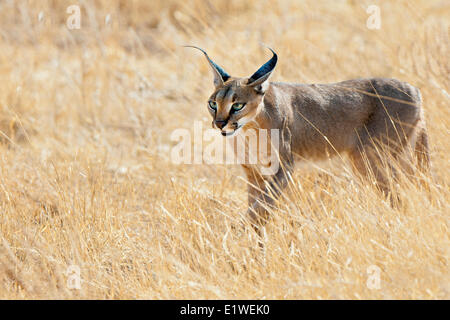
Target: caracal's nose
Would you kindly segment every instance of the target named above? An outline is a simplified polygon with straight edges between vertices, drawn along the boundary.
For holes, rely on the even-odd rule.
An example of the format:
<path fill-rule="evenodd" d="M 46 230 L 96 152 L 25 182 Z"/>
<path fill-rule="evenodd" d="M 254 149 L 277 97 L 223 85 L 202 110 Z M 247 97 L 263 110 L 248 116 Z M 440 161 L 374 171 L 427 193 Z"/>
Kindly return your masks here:
<path fill-rule="evenodd" d="M 227 122 L 226 120 L 215 120 L 215 124 L 219 129 L 223 129 L 226 126 Z"/>

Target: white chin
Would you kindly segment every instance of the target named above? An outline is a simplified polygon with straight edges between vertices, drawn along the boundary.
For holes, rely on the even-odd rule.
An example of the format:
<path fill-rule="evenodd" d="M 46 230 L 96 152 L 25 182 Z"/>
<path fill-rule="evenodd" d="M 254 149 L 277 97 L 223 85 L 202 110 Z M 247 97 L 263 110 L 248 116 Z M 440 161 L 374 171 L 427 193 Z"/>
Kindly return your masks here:
<path fill-rule="evenodd" d="M 235 130 L 231 131 L 221 131 L 222 136 L 229 138 L 236 136 L 240 131 L 241 127 L 240 127 Z"/>
<path fill-rule="evenodd" d="M 236 130 L 232 131 L 228 131 L 228 132 L 221 131 L 222 136 L 229 138 L 230 138 L 236 135 Z"/>

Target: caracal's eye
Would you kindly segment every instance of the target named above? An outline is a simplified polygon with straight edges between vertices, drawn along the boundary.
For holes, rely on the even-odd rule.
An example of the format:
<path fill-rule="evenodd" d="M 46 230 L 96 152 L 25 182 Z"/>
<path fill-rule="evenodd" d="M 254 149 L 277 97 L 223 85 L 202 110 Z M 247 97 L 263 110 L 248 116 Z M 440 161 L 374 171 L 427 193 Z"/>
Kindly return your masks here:
<path fill-rule="evenodd" d="M 234 103 L 232 106 L 232 110 L 233 112 L 237 112 L 241 110 L 242 110 L 245 105 L 245 103 Z"/>
<path fill-rule="evenodd" d="M 214 101 L 209 101 L 208 104 L 211 109 L 215 111 L 217 110 L 217 103 Z"/>

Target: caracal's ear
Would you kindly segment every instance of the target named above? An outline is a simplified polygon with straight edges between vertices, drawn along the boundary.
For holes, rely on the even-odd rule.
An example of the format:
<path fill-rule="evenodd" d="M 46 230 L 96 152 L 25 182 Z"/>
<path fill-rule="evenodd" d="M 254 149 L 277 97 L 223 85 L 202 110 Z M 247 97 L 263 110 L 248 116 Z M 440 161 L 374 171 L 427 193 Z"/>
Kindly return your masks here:
<path fill-rule="evenodd" d="M 271 48 L 267 48 L 273 52 L 273 57 L 258 69 L 249 79 L 247 85 L 253 87 L 257 93 L 264 94 L 267 89 L 269 85 L 268 80 L 277 63 L 278 56 Z"/>
<path fill-rule="evenodd" d="M 211 60 L 206 52 L 202 49 L 198 47 L 194 46 L 187 45 L 183 47 L 189 47 L 194 48 L 199 50 L 204 54 L 208 61 L 212 69 L 214 77 L 214 84 L 216 88 L 224 84 L 230 77 L 228 73 L 224 71 L 224 69 L 219 66 Z"/>

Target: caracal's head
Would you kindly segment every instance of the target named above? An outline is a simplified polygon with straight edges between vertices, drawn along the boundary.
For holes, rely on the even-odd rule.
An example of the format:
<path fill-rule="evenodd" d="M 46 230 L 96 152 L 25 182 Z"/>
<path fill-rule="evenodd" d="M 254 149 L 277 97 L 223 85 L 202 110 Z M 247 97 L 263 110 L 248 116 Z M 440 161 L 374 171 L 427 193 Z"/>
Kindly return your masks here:
<path fill-rule="evenodd" d="M 206 57 L 213 71 L 215 90 L 208 100 L 207 107 L 213 119 L 213 127 L 218 128 L 223 136 L 234 136 L 243 127 L 254 120 L 260 112 L 264 95 L 269 86 L 269 78 L 277 63 L 277 54 L 271 49 L 273 57 L 256 71 L 253 75 L 248 78 L 240 78 L 232 77 L 219 66 L 211 60 L 205 51 L 197 47 L 188 46 L 201 50 Z"/>

